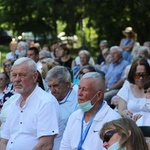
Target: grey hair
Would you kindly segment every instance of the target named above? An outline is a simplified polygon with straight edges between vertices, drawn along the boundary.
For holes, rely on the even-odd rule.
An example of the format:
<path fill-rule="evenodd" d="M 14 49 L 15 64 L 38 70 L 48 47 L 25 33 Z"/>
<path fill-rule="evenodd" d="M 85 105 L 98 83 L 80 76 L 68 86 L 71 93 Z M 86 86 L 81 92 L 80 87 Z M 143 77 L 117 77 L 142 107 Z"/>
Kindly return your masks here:
<path fill-rule="evenodd" d="M 147 42 L 144 42 L 143 46 L 150 47 L 150 41 L 145 41 Z"/>
<path fill-rule="evenodd" d="M 147 58 L 148 58 L 148 47 L 144 46 L 140 46 L 139 51 L 139 53 L 142 52 L 144 53 L 144 57 Z"/>
<path fill-rule="evenodd" d="M 51 53 L 48 51 L 44 49 L 45 50 L 41 50 L 39 53 L 39 55 L 43 55 L 47 57 L 51 57 Z"/>
<path fill-rule="evenodd" d="M 51 58 L 44 58 L 43 61 L 48 62 L 55 61 Z"/>
<path fill-rule="evenodd" d="M 131 53 L 132 57 L 132 60 L 134 60 L 139 57 L 139 48 L 142 46 L 134 46 Z M 135 52 L 136 52 L 136 53 L 135 54 Z"/>
<path fill-rule="evenodd" d="M 102 90 L 104 93 L 106 88 L 105 82 L 105 78 L 104 75 L 98 72 L 89 72 L 85 74 L 84 74 L 81 79 L 93 78 L 92 79 L 94 80 L 91 86 L 93 86 L 93 88 L 95 88 L 97 90 Z"/>
<path fill-rule="evenodd" d="M 37 66 L 35 62 L 33 62 L 35 61 L 30 58 L 24 57 L 20 57 L 22 58 L 18 58 L 14 63 L 13 66 L 22 65 L 20 64 L 25 64 L 25 63 L 29 66 L 29 70 L 36 71 L 37 71 Z"/>
<path fill-rule="evenodd" d="M 101 44 L 103 43 L 107 45 L 108 44 L 107 40 L 104 40 L 100 41 L 100 45 Z"/>
<path fill-rule="evenodd" d="M 25 42 L 24 41 L 20 41 L 17 46 L 17 49 L 21 46 L 25 47 L 26 52 L 29 48 L 29 45 Z"/>
<path fill-rule="evenodd" d="M 117 46 L 112 46 L 110 49 L 111 53 L 114 49 L 116 50 L 120 53 L 124 52 L 123 51 L 121 47 Z"/>
<path fill-rule="evenodd" d="M 79 53 L 79 55 L 82 54 L 84 54 L 88 56 L 89 59 L 91 55 L 89 51 L 85 50 L 81 50 Z"/>
<path fill-rule="evenodd" d="M 47 72 L 46 79 L 45 77 L 46 82 L 48 82 L 54 79 L 58 79 L 60 83 L 72 82 L 71 81 L 71 77 L 70 73 L 67 69 L 66 67 L 62 66 L 56 66 L 54 67 Z"/>

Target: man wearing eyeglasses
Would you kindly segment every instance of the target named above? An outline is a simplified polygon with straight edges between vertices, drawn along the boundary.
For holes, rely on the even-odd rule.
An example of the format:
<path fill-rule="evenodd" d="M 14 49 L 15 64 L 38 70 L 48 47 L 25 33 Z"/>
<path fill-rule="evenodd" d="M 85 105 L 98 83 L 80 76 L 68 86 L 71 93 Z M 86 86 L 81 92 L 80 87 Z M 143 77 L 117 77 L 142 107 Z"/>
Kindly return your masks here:
<path fill-rule="evenodd" d="M 60 150 L 71 150 L 75 149 L 80 150 L 103 150 L 103 144 L 102 140 L 100 140 L 99 136 L 99 132 L 104 123 L 113 120 L 120 118 L 120 115 L 108 106 L 107 102 L 103 100 L 103 98 L 105 90 L 105 80 L 103 75 L 97 72 L 89 72 L 84 75 L 81 79 L 79 84 L 78 97 L 79 110 L 75 111 L 69 118 L 63 137 L 60 148 Z"/>

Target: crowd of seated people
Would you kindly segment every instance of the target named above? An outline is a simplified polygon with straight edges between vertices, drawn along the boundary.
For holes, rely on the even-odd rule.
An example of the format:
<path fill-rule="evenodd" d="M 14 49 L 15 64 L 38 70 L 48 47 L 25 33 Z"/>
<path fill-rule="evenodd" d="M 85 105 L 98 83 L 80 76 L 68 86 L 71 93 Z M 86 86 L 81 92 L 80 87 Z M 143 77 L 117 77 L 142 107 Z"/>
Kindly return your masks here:
<path fill-rule="evenodd" d="M 145 88 L 146 83 L 149 83 L 150 71 L 150 42 L 148 41 L 144 42 L 142 46 L 137 44 L 134 38 L 134 32 L 131 27 L 127 27 L 122 32 L 125 37 L 120 41 L 120 45 L 109 46 L 108 41 L 104 40 L 100 41 L 100 52 L 96 59 L 93 58 L 87 47 L 81 46 L 76 57 L 73 59 L 71 48 L 69 44 L 65 44 L 60 41 L 50 45 L 44 44 L 42 47 L 39 43 L 20 41 L 21 42 L 14 41 L 9 44 L 10 52 L 6 54 L 6 58 L 3 63 L 3 70 L 0 74 L 0 119 L 1 131 L 5 125 L 5 122 L 9 109 L 15 100 L 17 92 L 14 90 L 11 75 L 11 69 L 15 61 L 24 57 L 32 59 L 35 63 L 37 68 L 38 76 L 36 84 L 49 94 L 54 96 L 59 104 L 60 114 L 60 121 L 58 125 L 60 132 L 54 139 L 54 150 L 65 150 L 65 148 L 69 150 L 69 144 L 71 149 L 80 149 L 84 148 L 88 150 L 92 147 L 86 148 L 90 145 L 88 143 L 91 139 L 88 134 L 90 132 L 94 138 L 97 144 L 95 148 L 104 150 L 110 146 L 103 146 L 102 141 L 105 137 L 104 128 L 99 138 L 98 134 L 93 135 L 93 133 L 99 132 L 104 124 L 114 119 L 125 118 L 130 118 L 139 126 L 143 125 L 150 126 L 146 119 L 149 118 L 150 113 L 149 108 L 145 107 L 150 105 L 149 98 L 145 93 L 149 93 L 149 85 Z M 108 116 L 102 121 L 103 123 L 98 123 L 100 118 L 96 117 L 103 110 Z M 68 129 L 73 127 L 79 129 L 81 133 L 81 138 L 75 129 L 73 132 L 75 134 L 71 137 L 72 133 Z M 105 112 L 107 110 L 111 109 L 113 115 L 111 119 L 111 114 Z M 75 143 L 72 143 L 74 138 L 78 138 Z M 102 114 L 98 116 L 103 118 L 105 114 Z M 95 124 L 95 128 L 93 128 L 92 124 Z M 83 133 L 84 129 L 87 133 Z M 80 124 L 83 126 L 76 126 Z M 76 118 L 75 115 L 79 115 Z M 63 138 L 63 132 L 65 134 Z M 112 136 L 116 133 L 115 131 Z M 96 119 L 98 120 L 96 124 Z M 91 127 L 93 131 L 90 130 Z M 69 119 L 69 123 L 67 123 Z M 1 149 L 1 142 L 0 147 Z"/>

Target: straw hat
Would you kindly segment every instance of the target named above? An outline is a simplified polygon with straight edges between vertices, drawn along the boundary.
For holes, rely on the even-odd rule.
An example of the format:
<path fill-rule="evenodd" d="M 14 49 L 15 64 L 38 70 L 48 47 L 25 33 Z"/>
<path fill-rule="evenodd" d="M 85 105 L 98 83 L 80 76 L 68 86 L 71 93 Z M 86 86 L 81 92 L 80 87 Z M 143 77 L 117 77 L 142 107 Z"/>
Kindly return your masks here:
<path fill-rule="evenodd" d="M 129 33 L 134 34 L 132 27 L 126 27 L 125 30 L 122 31 L 122 32 L 124 35 Z"/>

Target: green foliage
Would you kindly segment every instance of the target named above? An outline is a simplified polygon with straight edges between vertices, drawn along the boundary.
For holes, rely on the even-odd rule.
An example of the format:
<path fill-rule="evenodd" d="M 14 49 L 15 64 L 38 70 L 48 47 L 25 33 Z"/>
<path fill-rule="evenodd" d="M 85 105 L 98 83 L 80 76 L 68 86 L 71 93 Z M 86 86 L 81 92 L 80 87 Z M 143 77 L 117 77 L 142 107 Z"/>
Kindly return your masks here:
<path fill-rule="evenodd" d="M 36 35 L 34 36 L 41 34 L 44 38 L 48 33 L 52 34 L 53 39 L 57 39 L 57 34 L 63 30 L 67 36 L 72 36 L 76 34 L 79 39 L 77 46 L 84 45 L 88 46 L 90 50 L 94 52 L 98 52 L 99 48 L 99 41 L 106 38 L 109 42 L 110 46 L 119 44 L 121 39 L 123 36 L 122 31 L 128 26 L 132 26 L 134 30 L 138 36 L 138 40 L 142 45 L 144 41 L 150 40 L 150 32 L 149 28 L 150 20 L 150 1 L 142 0 L 82 0 L 78 1 L 74 0 L 37 0 L 27 0 L 23 1 L 17 0 L 0 0 L 0 14 L 1 22 L 0 27 L 6 28 L 13 31 L 13 35 L 18 35 L 26 31 L 31 31 Z"/>

